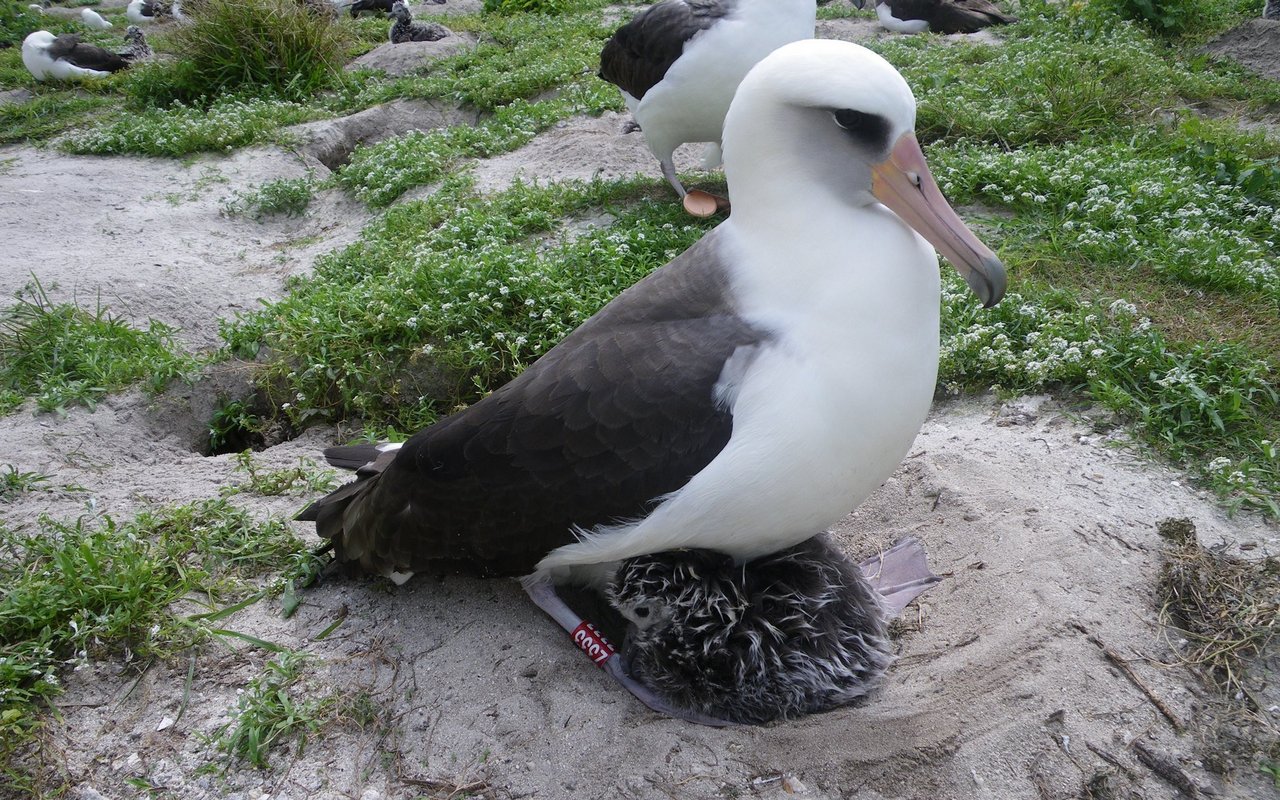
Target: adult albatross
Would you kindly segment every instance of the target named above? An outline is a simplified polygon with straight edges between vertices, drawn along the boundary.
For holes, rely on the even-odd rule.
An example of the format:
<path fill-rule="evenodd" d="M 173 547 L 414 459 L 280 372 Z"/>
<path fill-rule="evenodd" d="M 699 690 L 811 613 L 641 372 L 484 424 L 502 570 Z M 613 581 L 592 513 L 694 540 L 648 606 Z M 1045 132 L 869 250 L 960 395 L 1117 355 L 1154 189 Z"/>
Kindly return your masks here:
<path fill-rule="evenodd" d="M 974 33 L 986 27 L 1017 22 L 1016 18 L 1005 13 L 990 0 L 878 0 L 875 7 L 880 24 L 886 29 L 901 33 L 917 33 L 928 31 L 944 34 L 965 33 Z"/>
<path fill-rule="evenodd" d="M 663 0 L 641 12 L 617 30 L 602 49 L 599 78 L 618 86 L 637 127 L 641 130 L 667 181 L 672 185 L 690 213 L 705 217 L 715 212 L 717 199 L 703 192 L 688 193 L 676 174 L 673 158 L 674 149 L 686 142 L 709 142 L 703 165 L 714 168 L 720 161 L 721 132 L 727 110 L 741 80 L 756 63 L 781 45 L 814 37 L 817 4 L 815 0 Z M 853 0 L 860 9 L 864 0 Z"/>
<path fill-rule="evenodd" d="M 795 546 L 831 525 L 878 487 L 904 457 L 927 413 L 935 387 L 939 344 L 939 271 L 932 243 L 962 274 L 986 307 L 1002 297 L 1006 280 L 999 260 L 963 224 L 936 187 L 914 135 L 915 102 L 906 82 L 885 60 L 862 47 L 839 41 L 807 40 L 786 45 L 759 63 L 743 81 L 725 121 L 723 161 L 734 213 L 683 254 L 621 294 L 515 379 L 479 402 L 394 445 L 333 448 L 325 454 L 335 465 L 360 466 L 359 477 L 302 512 L 333 545 L 335 559 L 401 581 L 417 570 L 444 568 L 491 575 L 524 575 L 528 594 L 606 665 L 616 664 L 553 592 L 554 583 L 606 584 L 623 559 L 675 549 L 704 547 L 743 561 Z"/>
<path fill-rule="evenodd" d="M 29 72 L 37 81 L 104 77 L 129 66 L 130 62 L 120 55 L 93 45 L 82 43 L 76 34 L 62 34 L 55 37 L 51 32 L 40 30 L 27 35 L 22 46 L 22 59 Z"/>

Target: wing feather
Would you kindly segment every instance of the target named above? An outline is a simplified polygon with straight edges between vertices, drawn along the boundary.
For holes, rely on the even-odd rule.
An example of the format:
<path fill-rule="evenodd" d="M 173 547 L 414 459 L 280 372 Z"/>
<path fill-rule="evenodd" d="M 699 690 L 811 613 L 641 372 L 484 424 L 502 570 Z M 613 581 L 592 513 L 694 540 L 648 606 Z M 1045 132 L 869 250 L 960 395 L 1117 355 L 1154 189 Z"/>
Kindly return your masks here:
<path fill-rule="evenodd" d="M 602 49 L 599 76 L 638 100 L 663 78 L 670 67 L 681 55 L 687 42 L 733 10 L 735 0 L 663 0 L 642 12 L 618 29 Z"/>

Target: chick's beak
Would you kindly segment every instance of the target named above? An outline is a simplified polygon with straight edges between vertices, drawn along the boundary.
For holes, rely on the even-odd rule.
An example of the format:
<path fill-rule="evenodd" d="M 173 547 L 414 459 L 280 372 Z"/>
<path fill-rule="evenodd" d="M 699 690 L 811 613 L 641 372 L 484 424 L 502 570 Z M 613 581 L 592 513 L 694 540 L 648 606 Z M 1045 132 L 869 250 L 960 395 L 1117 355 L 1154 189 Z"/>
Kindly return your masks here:
<path fill-rule="evenodd" d="M 922 236 L 961 273 L 973 292 L 982 300 L 984 307 L 992 307 L 1003 297 L 1006 286 L 1006 277 L 1003 265 L 993 252 L 978 239 L 953 210 L 939 189 L 929 170 L 922 151 L 914 135 L 909 133 L 903 135 L 893 147 L 888 158 L 872 168 L 872 194 Z"/>

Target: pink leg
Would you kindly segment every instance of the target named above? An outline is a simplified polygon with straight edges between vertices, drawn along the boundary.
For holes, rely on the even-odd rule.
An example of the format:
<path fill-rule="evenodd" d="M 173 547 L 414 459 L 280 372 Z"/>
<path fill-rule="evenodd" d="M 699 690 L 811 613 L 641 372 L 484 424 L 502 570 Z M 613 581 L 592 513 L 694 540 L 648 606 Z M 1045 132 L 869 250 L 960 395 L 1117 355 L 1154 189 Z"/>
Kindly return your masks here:
<path fill-rule="evenodd" d="M 890 549 L 867 559 L 859 565 L 862 572 L 874 588 L 881 593 L 892 617 L 897 617 L 909 603 L 942 579 L 929 570 L 927 559 L 922 543 L 913 537 L 906 537 L 898 542 Z"/>

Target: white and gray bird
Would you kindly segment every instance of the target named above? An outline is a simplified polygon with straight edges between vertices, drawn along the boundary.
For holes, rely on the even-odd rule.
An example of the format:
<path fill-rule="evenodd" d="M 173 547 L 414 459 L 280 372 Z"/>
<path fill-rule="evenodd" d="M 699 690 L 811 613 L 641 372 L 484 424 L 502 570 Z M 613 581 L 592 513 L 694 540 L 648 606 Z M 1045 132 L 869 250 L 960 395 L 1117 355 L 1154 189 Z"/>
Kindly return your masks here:
<path fill-rule="evenodd" d="M 22 60 L 27 69 L 38 81 L 104 77 L 129 66 L 129 62 L 117 54 L 96 46 L 80 42 L 79 36 L 71 34 L 54 35 L 47 31 L 36 31 L 26 37 L 22 46 Z"/>
<path fill-rule="evenodd" d="M 137 25 L 131 25 L 126 28 L 125 41 L 125 49 L 117 53 L 131 64 L 152 58 L 154 54 L 142 30 Z"/>
<path fill-rule="evenodd" d="M 97 30 L 105 30 L 113 28 L 113 24 L 91 9 L 83 8 L 80 15 L 82 23 L 88 27 Z"/>
<path fill-rule="evenodd" d="M 142 25 L 166 21 L 175 18 L 173 5 L 165 0 L 131 0 L 126 9 L 126 18 L 133 24 Z"/>
<path fill-rule="evenodd" d="M 456 570 L 489 575 L 524 575 L 530 598 L 583 641 L 589 637 L 553 587 L 572 582 L 602 587 L 626 559 L 683 548 L 715 550 L 740 563 L 788 549 L 830 527 L 878 487 L 906 455 L 932 403 L 938 369 L 940 280 L 936 249 L 960 272 L 986 307 L 998 302 L 1006 289 L 1003 266 L 954 213 L 931 176 L 914 132 L 916 104 L 907 84 L 887 60 L 848 42 L 813 39 L 786 44 L 759 62 L 742 81 L 723 123 L 723 162 L 733 214 L 684 253 L 623 292 L 511 382 L 396 446 L 330 448 L 325 455 L 335 465 L 359 468 L 358 479 L 313 503 L 302 513 L 332 545 L 335 562 L 405 581 L 417 570 Z M 604 665 L 616 662 L 593 643 Z"/>
<path fill-rule="evenodd" d="M 780 45 L 814 37 L 817 0 L 664 0 L 642 11 L 616 31 L 602 49 L 599 78 L 618 86 L 635 123 L 661 166 L 662 173 L 693 214 L 707 215 L 715 211 L 714 199 L 702 192 L 691 198 L 675 172 L 673 151 L 683 143 L 708 143 L 702 164 L 709 169 L 720 164 L 720 144 L 725 115 L 739 83 L 752 67 Z"/>
<path fill-rule="evenodd" d="M 397 0 L 393 3 L 390 14 L 394 18 L 389 30 L 389 41 L 395 45 L 410 42 L 426 42 L 437 41 L 450 35 L 450 31 L 443 25 L 436 23 L 422 23 L 414 22 L 406 4 L 401 0 Z"/>

